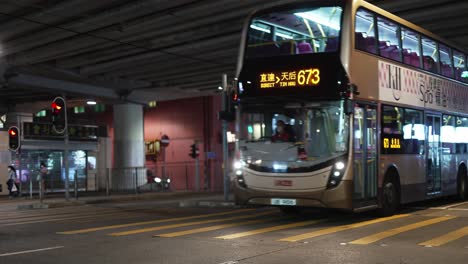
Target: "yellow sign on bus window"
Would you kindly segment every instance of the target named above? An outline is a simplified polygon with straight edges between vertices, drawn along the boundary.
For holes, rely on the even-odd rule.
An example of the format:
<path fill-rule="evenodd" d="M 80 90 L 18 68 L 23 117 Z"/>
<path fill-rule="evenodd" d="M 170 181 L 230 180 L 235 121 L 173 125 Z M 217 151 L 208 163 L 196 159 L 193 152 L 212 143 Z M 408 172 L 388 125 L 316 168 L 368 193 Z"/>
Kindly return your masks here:
<path fill-rule="evenodd" d="M 401 149 L 400 139 L 398 138 L 383 138 L 383 148 L 386 149 Z"/>
<path fill-rule="evenodd" d="M 320 82 L 320 70 L 316 68 L 310 68 L 308 69 L 303 69 L 291 71 L 273 72 L 265 72 L 259 74 L 259 78 L 260 88 L 285 88 L 290 87 L 313 86 L 317 86 Z"/>

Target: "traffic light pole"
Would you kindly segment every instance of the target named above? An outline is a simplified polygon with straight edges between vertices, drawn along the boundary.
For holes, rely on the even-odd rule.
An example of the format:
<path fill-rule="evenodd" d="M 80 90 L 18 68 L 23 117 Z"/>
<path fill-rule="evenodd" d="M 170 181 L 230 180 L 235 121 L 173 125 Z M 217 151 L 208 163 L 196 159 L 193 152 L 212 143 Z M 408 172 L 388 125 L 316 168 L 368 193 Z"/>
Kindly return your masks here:
<path fill-rule="evenodd" d="M 65 144 L 64 149 L 64 154 L 65 178 L 65 195 L 66 201 L 69 201 L 70 196 L 69 187 L 69 161 L 68 157 L 69 153 L 69 143 L 68 124 L 67 110 L 66 103 L 66 99 L 64 95 L 65 107 L 64 106 L 65 115 L 65 122 L 64 141 Z"/>
<path fill-rule="evenodd" d="M 69 151 L 69 144 L 68 127 L 66 127 L 65 132 L 65 140 L 64 138 L 65 146 L 64 155 L 65 177 L 65 195 L 66 201 L 69 201 L 70 196 L 69 187 L 69 163 L 68 159 Z M 65 122 L 67 125 L 67 117 L 65 117 Z"/>
<path fill-rule="evenodd" d="M 198 155 L 195 159 L 195 188 L 196 192 L 199 192 L 200 190 L 200 180 L 199 163 L 199 158 Z"/>
<path fill-rule="evenodd" d="M 223 153 L 223 164 L 224 194 L 224 200 L 227 201 L 229 200 L 229 176 L 228 155 L 227 132 L 227 128 L 228 124 L 226 120 L 222 120 L 222 131 Z M 227 97 L 228 93 L 227 89 L 227 75 L 223 73 L 222 78 L 222 86 L 223 90 L 222 95 L 222 107 L 223 111 L 226 111 L 228 107 Z"/>

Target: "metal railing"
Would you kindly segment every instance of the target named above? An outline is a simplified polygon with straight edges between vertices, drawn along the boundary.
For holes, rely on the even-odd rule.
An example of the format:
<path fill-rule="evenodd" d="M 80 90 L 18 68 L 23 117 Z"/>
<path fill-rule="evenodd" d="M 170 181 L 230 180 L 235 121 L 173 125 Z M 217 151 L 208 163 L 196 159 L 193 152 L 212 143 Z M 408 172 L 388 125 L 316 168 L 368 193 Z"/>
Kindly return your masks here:
<path fill-rule="evenodd" d="M 141 188 L 142 190 L 146 182 L 146 167 L 131 167 L 129 168 L 115 168 L 109 169 L 107 184 L 107 190 L 110 186 L 110 190 L 113 192 L 130 192 L 139 193 Z"/>
<path fill-rule="evenodd" d="M 107 195 L 114 193 L 132 193 L 136 194 L 146 192 L 193 191 L 197 191 L 197 186 L 196 181 L 198 168 L 199 191 L 218 191 L 222 190 L 222 169 L 219 163 L 213 164 L 207 168 L 203 162 L 197 167 L 195 161 L 189 161 L 187 162 L 181 162 L 152 165 L 145 167 L 113 168 L 104 168 L 98 169 L 93 172 L 93 177 L 87 178 L 85 170 L 70 172 L 70 181 L 69 190 L 72 197 L 78 198 L 81 192 L 91 192 L 104 193 Z M 42 185 L 38 175 L 38 170 L 21 180 L 20 189 L 23 196 L 35 196 L 40 197 L 41 191 L 45 194 L 65 192 L 64 178 L 57 173 L 51 173 L 44 179 Z"/>

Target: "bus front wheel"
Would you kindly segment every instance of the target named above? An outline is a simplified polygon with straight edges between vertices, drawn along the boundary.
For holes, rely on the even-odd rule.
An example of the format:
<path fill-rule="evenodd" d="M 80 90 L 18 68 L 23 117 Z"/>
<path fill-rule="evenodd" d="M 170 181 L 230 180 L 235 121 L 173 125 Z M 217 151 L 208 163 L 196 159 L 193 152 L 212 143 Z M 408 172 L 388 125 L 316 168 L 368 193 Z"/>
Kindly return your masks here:
<path fill-rule="evenodd" d="M 460 173 L 459 177 L 458 178 L 458 187 L 457 185 L 458 193 L 458 198 L 463 201 L 467 200 L 468 198 L 468 188 L 467 175 L 465 170 L 464 173 Z"/>
<path fill-rule="evenodd" d="M 394 177 L 390 176 L 391 177 L 385 177 L 384 183 L 382 187 L 381 202 L 381 206 L 377 211 L 380 216 L 389 216 L 394 214 L 398 210 L 400 202 L 399 195 L 398 181 Z"/>

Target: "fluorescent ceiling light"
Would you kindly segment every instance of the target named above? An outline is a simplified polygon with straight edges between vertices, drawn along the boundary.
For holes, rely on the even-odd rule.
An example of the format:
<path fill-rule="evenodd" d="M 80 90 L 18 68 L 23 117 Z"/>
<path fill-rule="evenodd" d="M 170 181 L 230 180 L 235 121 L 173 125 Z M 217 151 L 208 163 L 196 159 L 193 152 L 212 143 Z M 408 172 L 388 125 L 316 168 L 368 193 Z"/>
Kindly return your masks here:
<path fill-rule="evenodd" d="M 90 100 L 86 102 L 88 103 L 86 104 L 91 105 L 95 105 L 98 103 L 95 101 Z"/>
<path fill-rule="evenodd" d="M 330 20 L 322 16 L 318 13 L 314 11 L 311 11 L 307 12 L 295 13 L 295 15 L 309 20 L 322 25 L 325 26 L 329 27 L 336 30 L 340 30 L 339 19 L 334 20 L 330 21 Z"/>
<path fill-rule="evenodd" d="M 251 26 L 250 24 L 250 28 L 267 33 L 271 33 L 272 32 L 268 29 L 257 26 L 252 24 Z M 288 39 L 293 39 L 293 37 L 289 35 L 281 33 L 275 33 L 275 35 Z"/>
<path fill-rule="evenodd" d="M 268 29 L 263 28 L 252 24 L 251 26 L 250 24 L 250 28 L 261 31 L 266 33 L 270 33 L 272 32 Z"/>

